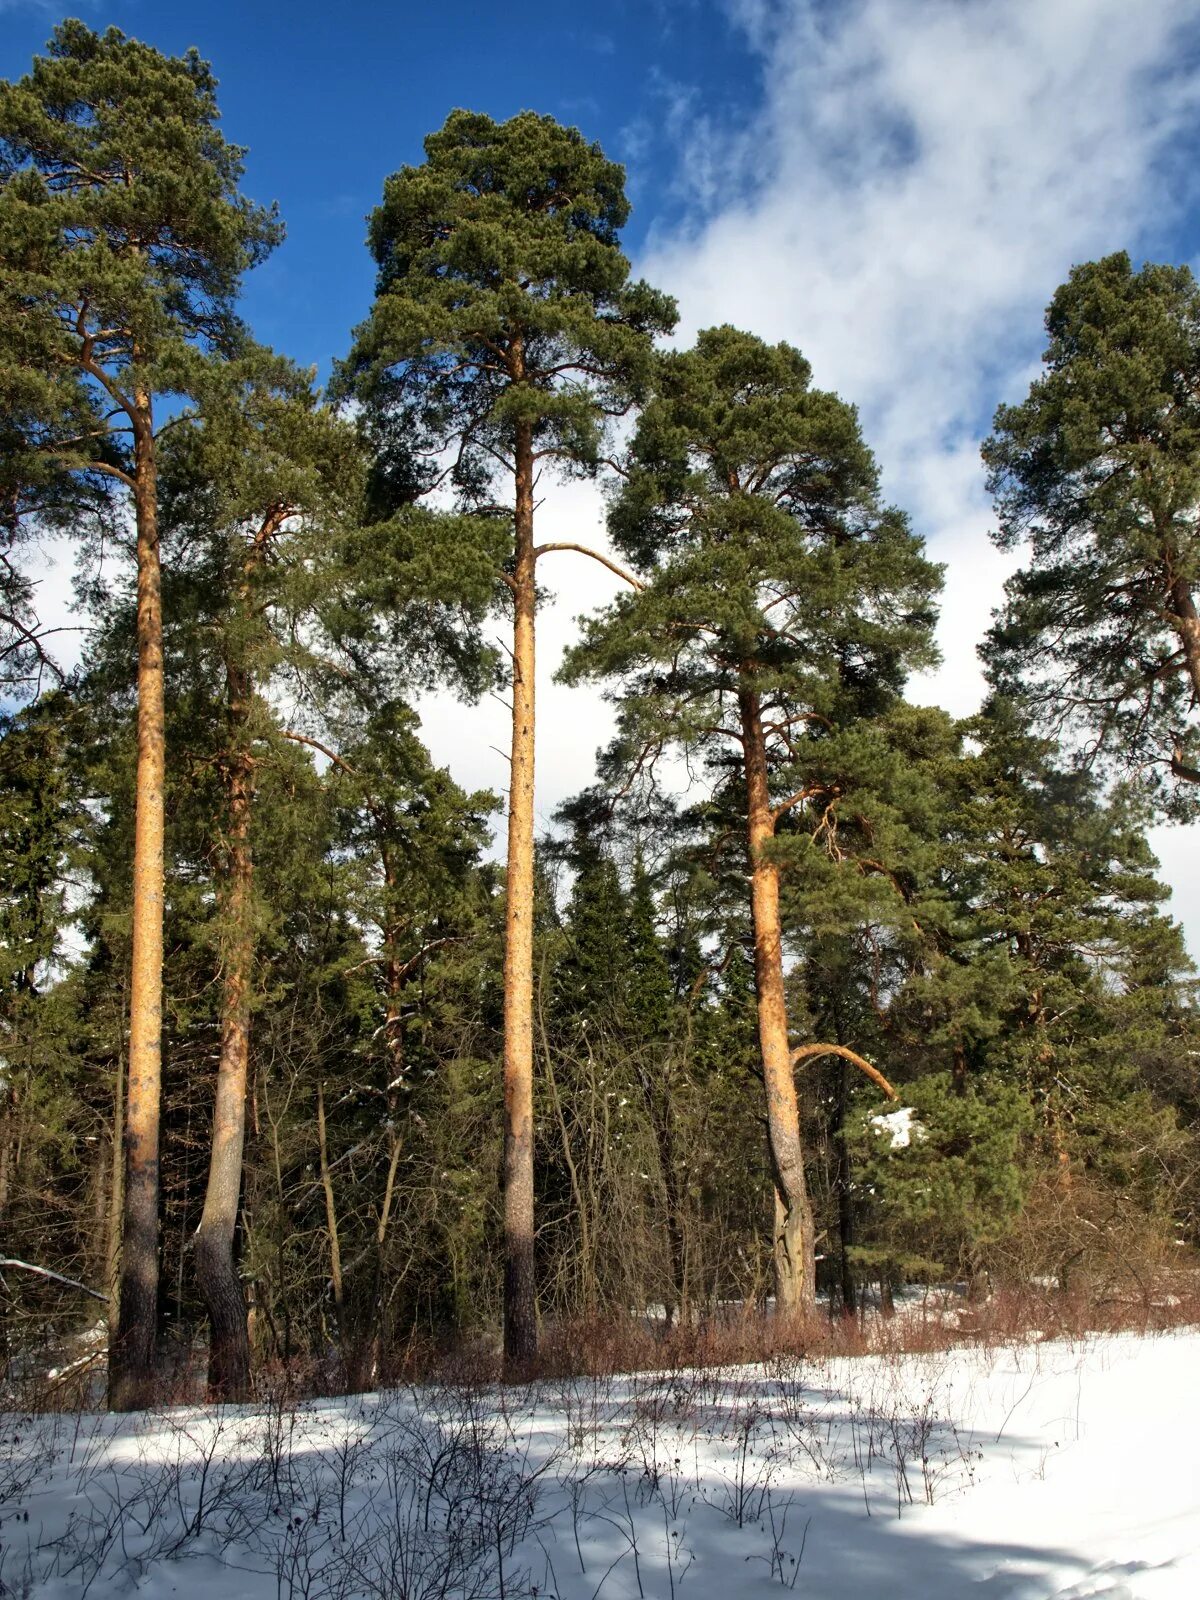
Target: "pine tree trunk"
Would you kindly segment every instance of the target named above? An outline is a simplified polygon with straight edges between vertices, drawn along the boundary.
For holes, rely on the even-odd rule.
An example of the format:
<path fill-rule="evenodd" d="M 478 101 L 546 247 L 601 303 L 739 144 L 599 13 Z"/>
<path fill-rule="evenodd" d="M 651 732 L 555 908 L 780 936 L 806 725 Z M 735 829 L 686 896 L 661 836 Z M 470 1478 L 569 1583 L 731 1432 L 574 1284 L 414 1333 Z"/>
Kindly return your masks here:
<path fill-rule="evenodd" d="M 853 1318 L 857 1308 L 857 1295 L 851 1252 L 854 1242 L 854 1208 L 852 1188 L 852 1169 L 845 1129 L 848 1069 L 845 1061 L 839 1061 L 834 1123 L 832 1131 L 835 1162 L 834 1182 L 838 1216 L 838 1261 L 842 1315 Z"/>
<path fill-rule="evenodd" d="M 113 1153 L 104 1138 L 100 1137 L 95 1142 L 95 1157 L 92 1182 L 92 1219 L 90 1256 L 93 1264 L 94 1276 L 102 1278 L 107 1259 L 107 1238 L 108 1204 L 110 1189 L 110 1165 Z"/>
<path fill-rule="evenodd" d="M 672 1164 L 671 1170 L 664 1169 L 664 1188 L 666 1203 L 666 1226 L 671 1287 L 674 1301 L 674 1320 L 681 1325 L 690 1322 L 686 1237 L 682 1221 L 683 1212 L 679 1181 Z M 674 1162 L 673 1153 L 668 1149 L 664 1159 Z M 668 1324 L 673 1319 L 668 1315 Z"/>
<path fill-rule="evenodd" d="M 758 1025 L 767 1109 L 768 1142 L 777 1195 L 776 1231 L 773 1254 L 777 1314 L 806 1316 L 815 1309 L 815 1257 L 812 1213 L 807 1193 L 797 1098 L 789 1044 L 783 968 L 778 869 L 763 853 L 774 835 L 775 821 L 769 799 L 766 754 L 759 698 L 755 691 L 746 689 L 739 692 L 747 790 L 747 815 Z"/>
<path fill-rule="evenodd" d="M 250 1396 L 250 1359 L 246 1301 L 235 1263 L 234 1245 L 242 1176 L 249 1052 L 250 1000 L 254 946 L 252 918 L 253 864 L 250 835 L 254 769 L 246 735 L 250 709 L 249 675 L 231 665 L 227 670 L 230 742 L 226 771 L 228 834 L 226 879 L 223 889 L 225 933 L 221 1046 L 214 1109 L 211 1156 L 203 1212 L 195 1240 L 195 1275 L 210 1321 L 208 1398 L 240 1403 Z"/>
<path fill-rule="evenodd" d="M 6 1083 L 0 1089 L 0 1218 L 4 1215 L 8 1204 L 10 1185 L 12 1134 L 16 1096 L 16 1091 L 13 1085 Z"/>
<path fill-rule="evenodd" d="M 674 1119 L 674 1088 L 672 1067 L 668 1059 L 662 1074 L 662 1093 L 657 1093 L 658 1081 L 654 1073 L 643 1068 L 638 1072 L 643 1096 L 654 1134 L 663 1187 L 665 1230 L 667 1235 L 670 1296 L 666 1309 L 668 1327 L 674 1320 L 685 1321 L 689 1318 L 686 1239 L 683 1222 L 684 1210 L 677 1166 Z"/>
<path fill-rule="evenodd" d="M 388 897 L 384 935 L 386 1000 L 384 1030 L 388 1066 L 385 1092 L 388 1163 L 375 1231 L 375 1249 L 371 1292 L 368 1304 L 368 1326 L 356 1331 L 355 1348 L 348 1354 L 348 1385 L 354 1393 L 369 1389 L 382 1370 L 387 1343 L 385 1315 L 386 1248 L 398 1172 L 405 1145 L 397 1126 L 401 1112 L 399 1092 L 407 1073 L 403 1018 L 404 966 L 399 957 L 392 914 L 397 879 L 387 844 L 381 839 L 381 854 Z"/>
<path fill-rule="evenodd" d="M 504 1215 L 505 1235 L 504 1350 L 507 1361 L 523 1364 L 536 1354 L 537 1340 L 534 1256 L 533 1081 L 534 749 L 535 719 L 535 562 L 533 540 L 533 453 L 531 424 L 521 421 L 516 426 L 513 706 L 507 869 L 504 987 L 505 1036 L 504 1045 Z"/>
<path fill-rule="evenodd" d="M 1200 702 L 1200 617 L 1188 581 L 1184 578 L 1176 578 L 1171 587 L 1171 614 L 1182 646 L 1185 668 L 1191 683 L 1194 697 Z M 1171 566 L 1176 559 L 1172 554 Z"/>
<path fill-rule="evenodd" d="M 124 1145 L 125 1057 L 123 1042 L 118 1057 L 113 1093 L 113 1116 L 111 1132 L 111 1146 L 112 1152 L 105 1269 L 105 1288 L 109 1296 L 108 1325 L 110 1330 L 115 1329 L 118 1321 L 124 1176 L 122 1156 Z"/>
<path fill-rule="evenodd" d="M 317 1084 L 317 1111 L 319 1170 L 325 1206 L 330 1258 L 330 1280 L 333 1293 L 340 1354 L 345 1362 L 348 1352 L 344 1289 L 338 1220 L 329 1158 L 323 1082 Z"/>
<path fill-rule="evenodd" d="M 125 1137 L 125 1172 L 119 1302 L 116 1337 L 110 1342 L 108 1399 L 111 1410 L 126 1411 L 148 1406 L 154 1400 L 159 1263 L 158 1259 L 164 870 L 165 729 L 163 631 L 155 449 L 149 396 L 139 395 L 134 413 L 135 497 L 137 544 L 137 751 L 129 1050 Z"/>

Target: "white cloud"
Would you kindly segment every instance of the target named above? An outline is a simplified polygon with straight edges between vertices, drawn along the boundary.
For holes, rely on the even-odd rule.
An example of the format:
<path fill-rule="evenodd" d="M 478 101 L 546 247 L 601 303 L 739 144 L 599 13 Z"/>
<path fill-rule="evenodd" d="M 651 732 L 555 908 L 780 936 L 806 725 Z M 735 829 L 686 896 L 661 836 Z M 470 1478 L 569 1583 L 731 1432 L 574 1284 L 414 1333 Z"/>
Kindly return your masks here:
<path fill-rule="evenodd" d="M 831 7 L 811 0 L 730 0 L 731 13 L 763 57 L 764 101 L 739 127 L 714 125 L 686 85 L 665 89 L 667 119 L 680 145 L 680 189 L 691 196 L 691 221 L 653 235 L 636 269 L 679 297 L 684 341 L 701 327 L 725 321 L 798 344 L 813 362 L 816 381 L 856 402 L 882 466 L 887 495 L 905 507 L 947 571 L 940 634 L 944 665 L 913 683 L 913 695 L 964 716 L 978 706 L 982 683 L 975 652 L 1014 560 L 994 549 L 978 445 L 998 401 L 1022 395 L 1038 365 L 1043 307 L 1074 262 L 1138 243 L 1172 206 L 1167 161 L 1196 110 L 1197 85 L 1173 70 L 1184 29 L 1199 32 L 1192 0 L 1160 0 L 1150 8 L 1108 0 L 852 0 Z M 559 594 L 540 622 L 538 812 L 543 824 L 561 799 L 590 781 L 592 752 L 609 735 L 610 715 L 593 692 L 558 688 L 549 682 L 575 613 L 600 603 L 617 585 L 584 558 L 560 557 L 545 579 Z M 499 705 L 465 708 L 428 704 L 425 734 L 463 782 L 506 785 L 506 718 Z M 1200 831 L 1159 830 L 1155 839 L 1195 949 L 1200 938 Z M 578 485 L 548 494 L 539 537 L 602 539 L 599 495 Z"/>
<path fill-rule="evenodd" d="M 1040 353 L 1042 309 L 1073 263 L 1126 246 L 1134 253 L 1181 201 L 1180 133 L 1193 127 L 1200 87 L 1185 65 L 1200 30 L 1193 0 L 1131 6 L 1124 0 L 864 0 L 730 0 L 730 13 L 762 56 L 764 103 L 743 126 L 721 128 L 698 118 L 679 158 L 699 171 L 692 224 L 652 239 L 638 269 L 679 297 L 683 337 L 723 320 L 798 344 L 813 362 L 816 381 L 856 402 L 882 466 L 887 496 L 903 505 L 948 571 L 940 636 L 945 665 L 913 685 L 914 694 L 963 714 L 977 705 L 981 683 L 975 651 L 1012 563 L 986 540 L 990 514 L 977 448 L 997 402 L 1023 394 Z M 1162 833 L 1168 878 L 1181 890 L 1198 879 L 1200 839 Z M 1175 903 L 1200 949 L 1200 895 L 1180 892 Z"/>

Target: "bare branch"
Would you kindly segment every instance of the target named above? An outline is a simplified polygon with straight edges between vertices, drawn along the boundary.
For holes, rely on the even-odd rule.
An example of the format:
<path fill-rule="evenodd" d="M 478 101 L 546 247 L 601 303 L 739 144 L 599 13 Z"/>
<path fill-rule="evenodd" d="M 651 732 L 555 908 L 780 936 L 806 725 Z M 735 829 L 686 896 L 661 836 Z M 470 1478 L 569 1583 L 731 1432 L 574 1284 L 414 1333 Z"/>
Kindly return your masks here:
<path fill-rule="evenodd" d="M 643 590 L 645 585 L 618 564 L 591 548 L 571 542 L 554 542 L 535 547 L 534 554 L 535 560 L 547 553 L 558 551 L 579 553 L 590 557 L 605 567 L 636 590 Z"/>
<path fill-rule="evenodd" d="M 334 751 L 316 739 L 290 730 L 280 729 L 280 736 L 289 741 L 313 748 L 350 776 L 358 778 L 362 775 Z"/>
<path fill-rule="evenodd" d="M 14 1258 L 0 1258 L 0 1270 L 6 1269 L 21 1270 L 64 1285 L 82 1292 L 107 1304 L 109 1296 L 52 1270 Z"/>
<path fill-rule="evenodd" d="M 900 1095 L 879 1070 L 850 1048 L 832 1043 L 812 1043 L 796 1047 L 790 1054 L 793 1068 L 802 1061 L 835 1054 L 856 1066 L 892 1100 L 897 1101 Z"/>

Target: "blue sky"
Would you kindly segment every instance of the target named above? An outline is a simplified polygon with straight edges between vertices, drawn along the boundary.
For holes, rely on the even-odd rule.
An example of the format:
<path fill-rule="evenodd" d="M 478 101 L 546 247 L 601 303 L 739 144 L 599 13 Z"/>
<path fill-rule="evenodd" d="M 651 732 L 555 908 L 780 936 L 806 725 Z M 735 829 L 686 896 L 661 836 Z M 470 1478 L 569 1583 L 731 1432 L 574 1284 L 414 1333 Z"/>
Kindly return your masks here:
<path fill-rule="evenodd" d="M 682 338 L 723 320 L 802 347 L 818 382 L 858 404 L 889 497 L 904 507 L 947 573 L 940 633 L 944 665 L 911 685 L 913 696 L 968 715 L 982 689 L 975 652 L 1014 560 L 994 550 L 978 447 L 998 402 L 1019 399 L 1038 369 L 1044 305 L 1074 263 L 1112 251 L 1196 265 L 1200 249 L 1200 8 L 1194 0 L 635 0 L 311 4 L 77 0 L 77 11 L 95 27 L 113 23 L 171 53 L 193 43 L 215 64 L 227 136 L 248 147 L 246 192 L 280 204 L 289 238 L 248 283 L 245 310 L 258 335 L 325 374 L 368 306 L 373 282 L 363 225 L 389 171 L 421 157 L 421 140 L 457 105 L 503 117 L 527 106 L 577 124 L 627 166 L 634 214 L 625 239 L 637 271 L 679 298 Z M 597 697 L 553 685 L 552 673 L 578 613 L 605 601 L 608 584 L 594 564 L 565 556 L 544 577 L 558 592 L 540 624 L 538 810 L 545 823 L 560 800 L 589 782 L 609 714 Z M 493 702 L 466 709 L 437 696 L 422 707 L 426 741 L 463 784 L 504 789 L 504 709 Z M 1200 956 L 1200 829 L 1158 829 L 1154 839 L 1193 948 Z M 0 0 L 0 76 L 23 74 L 61 11 L 44 0 Z M 603 540 L 603 502 L 594 487 L 545 483 L 542 517 L 551 538 Z M 57 621 L 70 605 L 63 563 L 45 572 L 42 620 Z"/>
<path fill-rule="evenodd" d="M 386 174 L 422 157 L 421 141 L 457 105 L 503 117 L 529 107 L 580 126 L 629 168 L 634 214 L 626 238 L 636 250 L 655 219 L 660 228 L 682 216 L 686 201 L 679 182 L 678 114 L 687 96 L 730 122 L 761 93 L 762 63 L 727 10 L 713 0 L 603 0 L 583 6 L 557 0 L 510 0 L 506 3 L 317 3 L 313 0 L 202 0 L 189 4 L 131 0 L 77 1 L 73 11 L 97 28 L 112 24 L 173 54 L 194 43 L 217 71 L 224 132 L 248 150 L 245 191 L 261 201 L 278 200 L 289 234 L 283 248 L 247 282 L 246 309 L 259 336 L 326 373 L 331 358 L 345 351 L 350 326 L 369 306 L 373 271 L 363 245 L 365 215 L 379 199 Z M 21 76 L 64 10 L 37 0 L 0 0 L 0 77 Z"/>

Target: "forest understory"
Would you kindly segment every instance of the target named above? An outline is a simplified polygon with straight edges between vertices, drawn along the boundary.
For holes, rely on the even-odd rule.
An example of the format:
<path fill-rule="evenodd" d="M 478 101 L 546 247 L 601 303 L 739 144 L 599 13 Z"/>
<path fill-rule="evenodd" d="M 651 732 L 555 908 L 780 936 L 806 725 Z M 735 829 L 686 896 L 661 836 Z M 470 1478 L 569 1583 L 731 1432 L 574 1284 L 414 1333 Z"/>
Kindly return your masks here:
<path fill-rule="evenodd" d="M 624 168 L 551 115 L 454 112 L 390 178 L 367 224 L 376 291 L 324 387 L 242 320 L 243 278 L 282 242 L 281 218 L 241 192 L 244 151 L 225 140 L 208 63 L 67 20 L 20 80 L 0 83 L 0 1398 L 34 1412 L 185 1404 L 303 1406 L 314 1397 L 441 1382 L 439 1406 L 473 1406 L 481 1384 L 617 1382 L 617 1374 L 808 1361 L 916 1362 L 950 1350 L 1193 1322 L 1200 1225 L 1200 1021 L 1196 974 L 1146 833 L 1200 816 L 1200 291 L 1190 270 L 1111 255 L 1074 267 L 1047 309 L 1045 360 L 1021 405 L 1001 405 L 983 450 L 1000 546 L 1021 554 L 981 649 L 987 695 L 969 718 L 915 700 L 911 680 L 935 664 L 942 567 L 885 485 L 854 403 L 822 387 L 800 349 L 723 323 L 674 348 L 676 301 L 631 273 Z M 608 696 L 612 737 L 553 816 L 537 800 L 538 632 L 566 560 L 609 584 L 553 667 L 562 683 Z M 434 692 L 495 706 L 506 793 L 470 792 L 428 753 L 415 707 Z M 315 1532 L 260 1543 L 284 1495 L 270 1460 L 246 1468 L 250 1544 L 291 1596 L 330 1537 L 327 1486 Z M 137 1479 L 142 1562 L 156 1539 L 238 1539 L 180 1467 L 168 1489 Z M 110 1574 L 131 1523 L 88 1504 L 56 1557 L 30 1546 L 29 1583 Z M 471 1433 L 509 1424 L 459 1417 L 440 1517 L 472 1522 L 472 1478 L 497 1457 Z M 602 1491 L 610 1525 L 663 1514 L 659 1464 L 630 1457 Z M 37 609 L 52 550 L 75 560 L 74 657 Z M 553 520 L 549 485 L 599 483 L 606 522 L 593 544 Z M 532 1567 L 533 1502 L 505 1465 L 497 1481 L 526 1521 L 489 1523 L 488 1550 Z M 427 1424 L 380 1399 L 395 1436 L 372 1471 L 431 1447 Z M 929 1464 L 908 1453 L 892 1483 L 901 1511 Z M 233 1425 L 222 1410 L 195 1424 L 203 1461 Z M 757 1401 L 737 1400 L 745 1454 L 759 1447 Z M 61 1471 L 64 1422 L 35 1426 Z M 784 1512 L 756 1478 L 755 1525 Z M 392 1593 L 377 1567 L 344 1581 Z"/>

